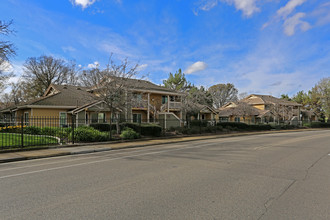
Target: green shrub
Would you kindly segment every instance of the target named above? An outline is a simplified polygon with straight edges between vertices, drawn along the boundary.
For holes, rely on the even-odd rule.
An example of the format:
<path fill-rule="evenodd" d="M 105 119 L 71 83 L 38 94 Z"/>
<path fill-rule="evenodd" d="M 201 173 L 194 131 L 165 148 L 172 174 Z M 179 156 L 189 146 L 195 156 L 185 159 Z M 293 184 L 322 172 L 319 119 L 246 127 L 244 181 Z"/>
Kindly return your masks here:
<path fill-rule="evenodd" d="M 198 126 L 193 126 L 192 128 L 191 126 L 190 133 L 193 134 L 199 134 L 201 132 L 201 128 L 199 126 L 197 127 Z"/>
<path fill-rule="evenodd" d="M 89 127 L 92 127 L 102 132 L 109 132 L 110 130 L 110 124 L 108 123 L 94 123 L 89 125 L 91 126 Z M 116 130 L 116 124 L 114 123 L 115 124 L 111 124 L 111 130 Z"/>
<path fill-rule="evenodd" d="M 156 124 L 142 124 L 125 122 L 123 123 L 121 123 L 120 126 L 121 130 L 122 130 L 126 127 L 133 129 L 135 132 L 139 133 L 144 136 L 161 136 L 162 130 L 161 126 L 160 126 Z"/>
<path fill-rule="evenodd" d="M 244 123 L 236 122 L 221 122 L 216 124 L 218 125 L 216 126 L 221 126 L 221 127 L 229 129 L 227 128 L 230 127 L 232 128 L 230 129 L 235 128 L 236 128 L 240 130 L 247 130 L 249 129 L 249 125 Z"/>
<path fill-rule="evenodd" d="M 271 130 L 272 128 L 272 126 L 270 125 L 264 124 L 260 124 L 258 125 L 249 125 L 249 130 L 256 131 Z"/>
<path fill-rule="evenodd" d="M 24 128 L 24 133 L 26 134 L 37 135 L 41 135 L 42 133 L 42 131 L 40 127 L 33 126 L 29 126 Z"/>
<path fill-rule="evenodd" d="M 108 132 L 101 132 L 91 127 L 83 126 L 79 127 L 74 130 L 74 135 L 75 141 L 80 142 L 99 142 L 106 141 L 110 140 Z"/>
<path fill-rule="evenodd" d="M 154 124 L 142 124 L 141 127 L 141 135 L 148 136 L 153 136 L 157 137 L 161 136 L 162 130 L 161 126 Z"/>
<path fill-rule="evenodd" d="M 312 122 L 310 125 L 311 128 L 330 128 L 330 123 L 318 122 Z"/>
<path fill-rule="evenodd" d="M 206 120 L 193 120 L 191 121 L 190 122 L 190 126 L 192 127 L 196 126 L 197 127 L 201 126 L 202 127 L 207 127 L 208 123 Z"/>
<path fill-rule="evenodd" d="M 120 137 L 124 139 L 135 139 L 139 138 L 140 135 L 131 128 L 127 127 L 125 128 L 124 129 L 121 134 Z"/>

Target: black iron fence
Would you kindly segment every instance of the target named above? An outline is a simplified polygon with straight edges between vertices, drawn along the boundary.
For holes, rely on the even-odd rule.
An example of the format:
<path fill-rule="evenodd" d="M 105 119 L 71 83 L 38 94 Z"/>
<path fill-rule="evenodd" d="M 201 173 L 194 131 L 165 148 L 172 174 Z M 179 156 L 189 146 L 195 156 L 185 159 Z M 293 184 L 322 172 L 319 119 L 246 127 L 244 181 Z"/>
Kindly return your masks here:
<path fill-rule="evenodd" d="M 121 120 L 106 118 L 101 115 L 97 118 L 79 118 L 75 116 L 65 117 L 23 117 L 0 118 L 0 149 L 23 148 L 34 146 L 72 144 L 82 142 L 98 142 L 137 138 L 143 136 L 153 136 L 155 137 L 182 134 L 191 134 L 216 133 L 246 130 L 259 130 L 282 129 L 287 129 L 297 127 L 284 122 L 280 124 L 261 124 L 263 125 L 241 123 L 220 121 L 215 119 L 211 120 L 180 120 L 176 118 L 165 117 L 157 119 L 150 119 L 148 120 L 137 117 L 131 119 Z M 299 124 L 308 124 L 313 125 L 313 122 L 302 122 Z M 322 124 L 314 124 L 314 127 L 325 126 Z"/>

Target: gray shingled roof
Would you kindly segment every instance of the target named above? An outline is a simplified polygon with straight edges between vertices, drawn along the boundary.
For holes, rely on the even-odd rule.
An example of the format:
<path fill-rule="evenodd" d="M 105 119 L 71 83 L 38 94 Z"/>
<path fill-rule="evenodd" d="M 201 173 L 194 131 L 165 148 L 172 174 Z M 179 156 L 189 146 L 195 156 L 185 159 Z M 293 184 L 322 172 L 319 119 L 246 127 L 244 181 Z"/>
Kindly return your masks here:
<path fill-rule="evenodd" d="M 125 84 L 129 89 L 146 90 L 152 90 L 156 91 L 174 93 L 181 94 L 181 93 L 171 89 L 166 88 L 163 86 L 157 85 L 149 81 L 140 79 L 135 79 L 131 78 L 127 79 L 125 78 L 121 83 Z M 116 77 L 112 76 L 111 78 L 118 78 L 120 77 Z"/>
<path fill-rule="evenodd" d="M 31 101 L 27 103 L 24 103 L 24 105 L 35 105 L 56 106 L 81 106 L 91 102 L 95 101 L 95 96 L 87 91 L 88 88 L 78 86 L 64 85 L 52 85 L 52 86 L 56 91 L 57 89 L 57 93 Z"/>

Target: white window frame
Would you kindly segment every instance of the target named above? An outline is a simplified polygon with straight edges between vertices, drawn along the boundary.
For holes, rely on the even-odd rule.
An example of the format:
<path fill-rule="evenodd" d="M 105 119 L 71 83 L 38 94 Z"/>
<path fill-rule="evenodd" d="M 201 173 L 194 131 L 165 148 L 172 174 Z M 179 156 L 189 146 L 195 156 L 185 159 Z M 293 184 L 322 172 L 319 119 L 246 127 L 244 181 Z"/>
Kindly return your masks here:
<path fill-rule="evenodd" d="M 67 120 L 68 116 L 67 118 L 67 112 L 59 112 L 59 124 L 62 128 L 63 125 L 67 125 Z M 61 114 L 65 114 L 65 120 L 63 124 L 62 121 Z"/>
<path fill-rule="evenodd" d="M 29 125 L 29 112 L 24 112 L 24 125 Z M 26 118 L 26 116 L 27 116 L 27 117 Z"/>

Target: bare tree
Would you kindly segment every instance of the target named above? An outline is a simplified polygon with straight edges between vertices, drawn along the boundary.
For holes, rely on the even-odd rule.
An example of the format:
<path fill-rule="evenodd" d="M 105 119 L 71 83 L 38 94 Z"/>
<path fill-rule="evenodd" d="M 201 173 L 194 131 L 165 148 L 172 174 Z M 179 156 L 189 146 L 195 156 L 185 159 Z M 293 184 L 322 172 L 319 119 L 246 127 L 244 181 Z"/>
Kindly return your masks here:
<path fill-rule="evenodd" d="M 189 120 L 190 116 L 197 115 L 200 110 L 200 105 L 205 105 L 210 106 L 212 103 L 212 99 L 210 93 L 202 87 L 198 88 L 194 86 L 192 86 L 189 90 L 188 89 L 182 97 L 182 100 L 181 109 L 184 115 L 186 115 L 186 119 Z"/>
<path fill-rule="evenodd" d="M 111 57 L 106 69 L 102 70 L 96 68 L 89 71 L 84 71 L 81 77 L 81 81 L 84 86 L 90 87 L 92 92 L 96 95 L 96 97 L 106 105 L 112 116 L 110 120 L 110 127 L 113 119 L 117 125 L 117 133 L 120 133 L 119 126 L 119 120 L 120 115 L 125 115 L 126 119 L 130 114 L 130 107 L 134 102 L 136 97 L 134 95 L 132 91 L 136 85 L 135 85 L 138 81 L 133 79 L 137 76 L 138 72 L 137 71 L 138 65 L 130 65 L 127 59 L 126 59 L 119 64 L 116 64 Z"/>
<path fill-rule="evenodd" d="M 15 55 L 16 54 L 14 46 L 11 42 L 3 40 L 0 40 L 0 89 L 3 89 L 6 84 L 7 80 L 14 74 L 6 72 L 9 68 L 10 67 L 9 58 Z M 12 26 L 12 21 L 7 22 L 1 21 L 0 22 L 0 35 L 8 35 L 14 32 L 10 28 L 11 24 Z"/>
<path fill-rule="evenodd" d="M 212 97 L 214 106 L 215 108 L 219 108 L 226 104 L 227 103 L 232 101 L 233 102 L 237 101 L 238 99 L 237 97 L 238 91 L 234 86 L 233 84 L 229 83 L 225 84 L 219 84 L 211 86 L 208 90 Z"/>
<path fill-rule="evenodd" d="M 27 84 L 31 91 L 29 92 L 32 97 L 38 97 L 42 96 L 46 89 L 52 84 L 71 84 L 75 85 L 77 82 L 77 74 L 79 70 L 76 65 L 73 61 L 69 62 L 62 59 L 58 59 L 51 56 L 41 56 L 39 57 L 32 57 L 27 59 L 24 65 L 24 72 L 23 76 Z"/>
<path fill-rule="evenodd" d="M 239 93 L 238 96 L 238 100 L 241 100 L 247 97 L 248 95 L 248 93 L 246 92 L 241 92 L 243 93 Z"/>

